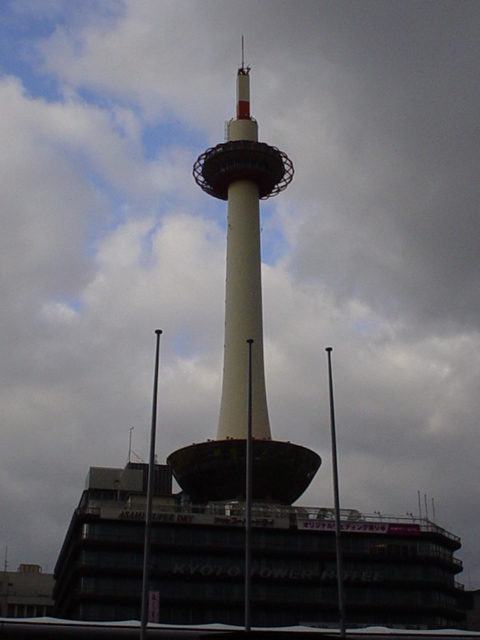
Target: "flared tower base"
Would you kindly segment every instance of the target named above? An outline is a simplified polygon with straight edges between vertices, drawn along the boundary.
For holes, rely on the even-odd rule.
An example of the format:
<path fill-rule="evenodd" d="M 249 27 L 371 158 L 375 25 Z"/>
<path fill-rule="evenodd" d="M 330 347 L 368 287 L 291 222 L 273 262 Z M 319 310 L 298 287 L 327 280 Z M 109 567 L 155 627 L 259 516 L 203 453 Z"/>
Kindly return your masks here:
<path fill-rule="evenodd" d="M 246 480 L 246 440 L 228 439 L 217 441 L 210 441 L 185 447 L 174 452 L 168 457 L 167 462 L 171 465 L 175 479 L 192 501 L 200 504 L 212 501 L 231 500 L 244 500 Z M 276 502 L 290 505 L 302 495 L 309 485 L 321 463 L 320 456 L 307 448 L 287 442 L 268 440 L 252 440 L 252 500 L 262 502 Z"/>

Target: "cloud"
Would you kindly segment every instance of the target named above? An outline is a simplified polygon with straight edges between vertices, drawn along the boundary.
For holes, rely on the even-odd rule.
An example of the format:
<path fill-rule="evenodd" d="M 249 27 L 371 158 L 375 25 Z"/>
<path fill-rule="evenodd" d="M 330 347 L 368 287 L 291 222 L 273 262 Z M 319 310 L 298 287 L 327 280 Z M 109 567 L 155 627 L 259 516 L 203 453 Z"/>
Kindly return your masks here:
<path fill-rule="evenodd" d="M 439 523 L 462 536 L 470 586 L 478 586 L 480 574 L 475 548 L 479 401 L 478 199 L 477 44 L 480 20 L 477 2 L 438 3 L 318 2 L 126 2 L 84 3 L 73 12 L 70 3 L 52 2 L 40 26 L 38 14 L 24 2 L 21 6 L 23 66 L 17 68 L 4 50 L 0 83 L 0 178 L 1 403 L 0 494 L 4 506 L 0 542 L 8 546 L 12 565 L 35 560 L 52 568 L 89 466 L 123 466 L 133 426 L 133 451 L 146 459 L 152 387 L 154 328 L 162 328 L 158 453 L 161 460 L 177 448 L 215 436 L 221 389 L 225 263 L 225 206 L 201 193 L 190 176 L 194 159 L 207 147 L 222 141 L 224 121 L 234 115 L 234 84 L 242 33 L 246 39 L 246 60 L 252 67 L 252 106 L 263 139 L 286 151 L 295 164 L 295 178 L 286 192 L 262 206 L 263 275 L 266 377 L 273 436 L 314 448 L 324 463 L 302 503 L 331 505 L 325 346 L 333 346 L 342 500 L 345 507 L 399 514 L 418 510 L 417 492 L 434 499 Z M 12 14 L 5 13 L 1 29 L 12 36 Z"/>

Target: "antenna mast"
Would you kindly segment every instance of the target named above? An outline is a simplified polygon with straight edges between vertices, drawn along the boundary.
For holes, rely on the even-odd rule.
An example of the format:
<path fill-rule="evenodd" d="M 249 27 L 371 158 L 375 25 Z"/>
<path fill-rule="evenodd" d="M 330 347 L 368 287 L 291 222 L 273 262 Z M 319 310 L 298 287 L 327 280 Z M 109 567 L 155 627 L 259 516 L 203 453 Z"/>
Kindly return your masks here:
<path fill-rule="evenodd" d="M 245 67 L 244 62 L 244 37 L 242 34 L 241 38 L 241 42 L 242 56 L 242 69 L 246 68 Z"/>
<path fill-rule="evenodd" d="M 134 427 L 131 427 L 129 431 L 130 431 L 129 436 L 129 441 L 128 460 L 129 465 L 131 461 L 132 445 L 132 434 Z"/>

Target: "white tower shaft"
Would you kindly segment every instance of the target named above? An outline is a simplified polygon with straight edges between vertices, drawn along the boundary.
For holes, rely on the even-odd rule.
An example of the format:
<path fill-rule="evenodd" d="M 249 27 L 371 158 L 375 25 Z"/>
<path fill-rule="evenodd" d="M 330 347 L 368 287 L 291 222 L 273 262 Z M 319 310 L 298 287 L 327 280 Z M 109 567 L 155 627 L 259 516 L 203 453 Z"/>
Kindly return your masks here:
<path fill-rule="evenodd" d="M 248 339 L 253 339 L 252 354 L 252 435 L 258 439 L 271 439 L 266 394 L 264 366 L 260 229 L 259 186 L 252 180 L 239 179 L 230 183 L 228 189 L 228 219 L 225 330 L 223 384 L 217 440 L 229 438 L 246 439 L 248 388 Z M 237 77 L 237 119 L 230 122 L 228 130 L 228 141 L 243 140 L 258 141 L 258 127 L 256 121 L 250 119 L 249 100 L 249 76 L 240 73 Z"/>

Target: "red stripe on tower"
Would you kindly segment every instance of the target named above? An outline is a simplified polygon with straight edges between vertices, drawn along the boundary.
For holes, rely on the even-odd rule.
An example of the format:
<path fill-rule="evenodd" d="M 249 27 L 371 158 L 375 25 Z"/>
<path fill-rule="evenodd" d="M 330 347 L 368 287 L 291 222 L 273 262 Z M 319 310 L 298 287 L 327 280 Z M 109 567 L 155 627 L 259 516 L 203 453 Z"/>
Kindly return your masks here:
<path fill-rule="evenodd" d="M 242 67 L 238 70 L 237 79 L 237 119 L 250 119 L 250 107 L 249 84 L 249 76 L 248 74 L 249 70 Z"/>
<path fill-rule="evenodd" d="M 246 101 L 239 101 L 237 104 L 237 119 L 250 119 L 250 103 Z"/>

